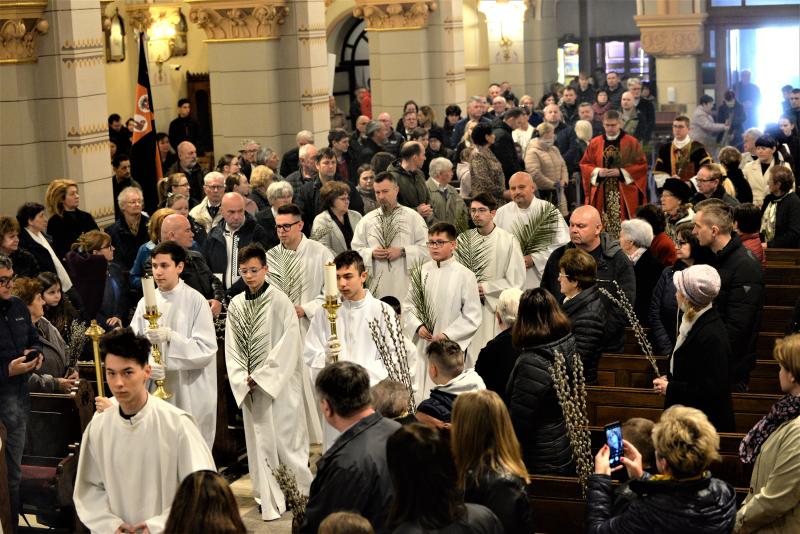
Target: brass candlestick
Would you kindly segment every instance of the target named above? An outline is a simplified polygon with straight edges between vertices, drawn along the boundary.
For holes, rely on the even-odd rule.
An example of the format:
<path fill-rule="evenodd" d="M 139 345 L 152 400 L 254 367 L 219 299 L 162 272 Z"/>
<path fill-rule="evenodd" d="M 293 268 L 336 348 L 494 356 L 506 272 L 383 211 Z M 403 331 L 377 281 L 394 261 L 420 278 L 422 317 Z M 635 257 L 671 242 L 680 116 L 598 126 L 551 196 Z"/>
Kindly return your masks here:
<path fill-rule="evenodd" d="M 333 296 L 325 296 L 325 303 L 322 307 L 327 310 L 327 317 L 330 323 L 331 337 L 330 347 L 334 349 L 340 349 L 340 344 L 338 340 L 336 325 L 337 313 L 338 308 L 342 305 L 339 302 L 337 297 Z M 334 363 L 338 361 L 338 357 L 334 357 Z"/>
<path fill-rule="evenodd" d="M 96 320 L 92 320 L 90 326 L 86 331 L 86 335 L 92 339 L 94 362 L 97 384 L 97 396 L 101 397 L 105 397 L 105 392 L 103 378 L 103 366 L 100 358 L 99 349 L 99 339 L 105 332 L 103 328 L 99 326 Z"/>
<path fill-rule="evenodd" d="M 149 323 L 149 328 L 154 329 L 158 328 L 158 320 L 161 315 L 156 306 L 146 307 L 144 317 Z M 156 386 L 156 390 L 152 395 L 164 400 L 170 399 L 173 395 L 165 389 L 165 379 L 155 380 Z M 160 346 L 154 343 L 152 345 L 152 353 L 153 359 L 156 364 L 162 365 Z M 166 371 L 166 366 L 163 367 Z"/>

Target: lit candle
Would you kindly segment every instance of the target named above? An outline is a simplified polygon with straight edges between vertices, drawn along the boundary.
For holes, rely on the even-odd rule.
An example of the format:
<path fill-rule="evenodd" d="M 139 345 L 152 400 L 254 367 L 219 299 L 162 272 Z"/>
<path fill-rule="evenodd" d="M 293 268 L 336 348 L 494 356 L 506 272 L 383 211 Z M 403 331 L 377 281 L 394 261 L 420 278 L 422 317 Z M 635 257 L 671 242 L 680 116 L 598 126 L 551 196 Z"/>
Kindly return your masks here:
<path fill-rule="evenodd" d="M 156 307 L 156 303 L 155 286 L 154 281 L 152 277 L 142 277 L 142 285 L 145 304 L 145 308 L 152 308 Z"/>
<path fill-rule="evenodd" d="M 327 299 L 327 297 L 338 298 L 338 292 L 336 276 L 336 267 L 334 263 L 329 263 L 324 266 L 324 294 Z"/>

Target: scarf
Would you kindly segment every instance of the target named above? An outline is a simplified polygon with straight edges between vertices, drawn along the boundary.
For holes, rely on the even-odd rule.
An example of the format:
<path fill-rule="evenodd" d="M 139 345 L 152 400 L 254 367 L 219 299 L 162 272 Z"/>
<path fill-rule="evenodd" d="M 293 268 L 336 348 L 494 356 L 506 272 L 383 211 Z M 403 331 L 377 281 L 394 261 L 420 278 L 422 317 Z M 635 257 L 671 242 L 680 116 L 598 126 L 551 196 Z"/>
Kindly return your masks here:
<path fill-rule="evenodd" d="M 773 199 L 766 207 L 762 220 L 760 231 L 764 234 L 765 242 L 772 241 L 775 236 L 777 212 L 778 204 L 785 199 L 787 195 L 785 193 L 782 197 Z"/>
<path fill-rule="evenodd" d="M 679 326 L 678 334 L 674 348 L 670 360 L 670 374 L 673 374 L 674 358 L 675 353 L 685 341 L 689 333 L 700 316 L 712 308 L 713 303 L 711 303 L 697 311 L 693 318 L 691 319 L 684 313 Z M 684 310 L 681 310 L 679 305 L 679 312 Z"/>
<path fill-rule="evenodd" d="M 36 242 L 46 249 L 55 265 L 56 273 L 61 283 L 63 293 L 68 292 L 73 286 L 71 279 L 61 261 L 57 256 L 46 237 L 41 233 L 36 234 L 28 229 L 26 228 L 26 230 L 35 242 Z"/>
<path fill-rule="evenodd" d="M 739 456 L 742 462 L 746 464 L 753 464 L 763 445 L 775 430 L 781 426 L 785 422 L 795 418 L 800 415 L 800 396 L 789 395 L 787 394 L 775 403 L 768 414 L 761 419 L 747 434 L 742 441 L 739 448 Z"/>

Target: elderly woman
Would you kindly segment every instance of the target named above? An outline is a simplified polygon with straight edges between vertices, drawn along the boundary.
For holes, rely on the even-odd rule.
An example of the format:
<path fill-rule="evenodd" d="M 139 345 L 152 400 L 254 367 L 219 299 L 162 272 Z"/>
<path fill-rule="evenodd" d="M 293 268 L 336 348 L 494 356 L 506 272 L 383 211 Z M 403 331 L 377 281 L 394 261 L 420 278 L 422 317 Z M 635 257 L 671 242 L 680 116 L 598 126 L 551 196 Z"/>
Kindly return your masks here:
<path fill-rule="evenodd" d="M 736 519 L 736 493 L 728 483 L 713 477 L 706 471 L 712 463 L 721 459 L 718 452 L 720 439 L 715 428 L 704 414 L 697 409 L 681 406 L 674 406 L 664 411 L 653 429 L 652 435 L 659 475 L 652 476 L 643 469 L 641 455 L 631 443 L 624 439 L 624 456 L 622 460 L 631 482 L 626 497 L 632 501 L 619 515 L 612 516 L 614 493 L 609 462 L 609 448 L 605 444 L 595 457 L 595 473 L 588 478 L 586 534 L 609 534 L 623 532 L 666 532 L 702 534 L 730 533 Z"/>
<path fill-rule="evenodd" d="M 251 190 L 249 198 L 256 204 L 256 212 L 264 210 L 270 207 L 270 203 L 267 197 L 267 191 L 269 187 L 274 181 L 275 176 L 271 169 L 263 164 L 252 169 L 249 182 Z"/>
<path fill-rule="evenodd" d="M 783 397 L 775 403 L 769 413 L 760 420 L 743 439 L 739 451 L 741 461 L 746 464 L 754 464 L 749 492 L 737 514 L 735 532 L 740 534 L 753 533 L 772 534 L 800 532 L 800 455 L 800 372 L 800 333 L 775 341 L 774 358 L 779 364 L 779 381 Z"/>
<path fill-rule="evenodd" d="M 247 213 L 254 214 L 258 210 L 258 206 L 251 198 L 251 188 L 250 183 L 245 175 L 240 173 L 230 173 L 225 180 L 225 192 L 237 192 L 245 199 L 245 210 Z"/>
<path fill-rule="evenodd" d="M 435 220 L 453 224 L 457 227 L 468 224 L 469 217 L 466 205 L 455 188 L 450 185 L 453 177 L 453 164 L 448 158 L 438 157 L 430 161 L 429 178 L 426 182 L 426 186 L 430 193 L 431 202 L 430 203 Z"/>
<path fill-rule="evenodd" d="M 731 397 L 728 364 L 732 353 L 725 326 L 718 312 L 713 307 L 713 302 L 720 290 L 720 276 L 714 268 L 708 265 L 695 265 L 677 272 L 673 276 L 678 306 L 683 312 L 678 335 L 672 355 L 669 374 L 653 380 L 654 390 L 665 397 L 665 407 L 680 404 L 697 408 L 704 412 L 719 432 L 734 432 L 734 416 Z"/>
<path fill-rule="evenodd" d="M 767 248 L 800 248 L 800 199 L 797 194 L 791 193 L 794 186 L 794 178 L 791 171 L 785 167 L 776 167 L 772 171 L 768 181 L 769 194 L 765 196 L 762 208 L 762 219 L 761 230 L 764 235 Z"/>
<path fill-rule="evenodd" d="M 769 135 L 762 135 L 755 142 L 755 148 L 757 159 L 746 164 L 743 169 L 743 173 L 745 178 L 751 186 L 753 195 L 753 203 L 760 208 L 768 191 L 768 183 L 770 176 L 774 169 L 782 166 L 790 170 L 790 165 L 784 161 L 782 153 L 778 148 L 777 143 L 773 137 Z"/>
<path fill-rule="evenodd" d="M 602 352 L 605 333 L 608 327 L 604 319 L 608 312 L 600 296 L 596 283 L 597 264 L 592 255 L 578 248 L 567 249 L 559 262 L 559 278 L 560 290 L 565 296 L 561 307 L 570 320 L 577 351 L 583 363 L 586 384 L 597 384 L 597 367 Z"/>
<path fill-rule="evenodd" d="M 164 219 L 169 215 L 177 212 L 171 208 L 163 208 L 156 211 L 150 219 L 148 223 L 148 236 L 150 240 L 139 247 L 133 266 L 130 272 L 130 287 L 140 292 L 142 288 L 141 278 L 150 273 L 146 266 L 147 262 L 150 258 L 152 251 L 161 239 L 161 227 Z"/>
<path fill-rule="evenodd" d="M 45 304 L 42 295 L 42 284 L 34 278 L 19 278 L 14 281 L 13 294 L 19 298 L 27 305 L 31 318 L 32 323 L 36 329 L 43 348 L 42 353 L 44 357 L 41 368 L 30 374 L 28 384 L 31 391 L 53 393 L 67 392 L 78 376 L 77 370 L 69 368 L 69 362 L 66 353 L 66 344 L 60 333 L 44 316 L 44 308 Z"/>
<path fill-rule="evenodd" d="M 634 310 L 640 323 L 645 326 L 649 326 L 648 310 L 653 291 L 665 266 L 652 254 L 649 248 L 653 240 L 653 229 L 647 222 L 641 219 L 632 219 L 626 221 L 622 221 L 619 242 L 622 249 L 634 265 L 634 272 L 636 279 L 636 296 L 634 304 Z"/>
<path fill-rule="evenodd" d="M 72 292 L 72 282 L 60 258 L 56 253 L 53 247 L 51 238 L 45 232 L 47 225 L 47 219 L 45 215 L 45 207 L 37 203 L 29 202 L 22 205 L 17 211 L 16 218 L 21 230 L 18 235 L 20 248 L 27 251 L 34 256 L 41 272 L 52 272 L 57 274 L 61 283 L 62 290 L 66 293 L 70 293 L 70 297 L 77 297 L 76 293 Z"/>
<path fill-rule="evenodd" d="M 683 223 L 693 221 L 695 214 L 689 202 L 692 196 L 692 191 L 689 185 L 677 178 L 667 178 L 662 187 L 658 189 L 661 201 L 661 206 L 665 216 L 666 227 L 665 231 L 670 238 L 674 241 L 676 238 L 676 227 Z"/>
<path fill-rule="evenodd" d="M 512 341 L 511 329 L 516 321 L 522 291 L 517 288 L 507 288 L 499 295 L 495 313 L 495 320 L 500 332 L 481 349 L 474 368 L 484 381 L 487 389 L 497 392 L 505 400 L 507 382 L 516 362 L 519 351 L 514 348 Z"/>
<path fill-rule="evenodd" d="M 324 184 L 320 190 L 320 201 L 323 211 L 315 217 L 312 227 L 311 238 L 320 242 L 333 252 L 334 256 L 350 249 L 351 241 L 353 237 L 353 230 L 361 219 L 361 215 L 357 212 L 349 209 L 349 199 L 350 189 L 347 183 L 336 181 L 331 181 Z"/>
<path fill-rule="evenodd" d="M 19 236 L 20 227 L 18 222 L 13 217 L 0 216 L 0 255 L 4 255 L 12 260 L 14 271 L 17 276 L 30 277 L 35 277 L 40 271 L 38 264 L 34 256 L 29 252 L 20 248 L 19 245 L 20 241 Z"/>
<path fill-rule="evenodd" d="M 548 123 L 541 123 L 535 128 L 539 136 L 532 139 L 528 145 L 524 156 L 525 170 L 533 177 L 539 197 L 552 203 L 561 209 L 562 213 L 566 214 L 566 200 L 562 190 L 568 185 L 568 174 L 566 164 L 560 153 L 558 148 L 554 145 L 556 136 L 553 126 Z"/>
<path fill-rule="evenodd" d="M 73 180 L 63 179 L 56 179 L 51 182 L 46 192 L 45 203 L 50 215 L 47 225 L 47 233 L 52 238 L 53 248 L 58 258 L 63 259 L 67 252 L 80 235 L 85 232 L 99 229 L 92 216 L 88 213 L 78 208 L 80 199 L 77 183 Z"/>
<path fill-rule="evenodd" d="M 470 161 L 471 191 L 473 196 L 484 192 L 492 195 L 500 206 L 504 205 L 505 177 L 501 164 L 491 149 L 495 137 L 491 125 L 481 122 L 473 128 L 471 136 L 472 141 L 477 148 Z"/>
<path fill-rule="evenodd" d="M 702 95 L 697 106 L 694 111 L 691 121 L 690 134 L 691 139 L 704 145 L 709 153 L 713 155 L 716 153 L 717 141 L 717 135 L 729 129 L 729 123 L 717 123 L 712 112 L 714 105 L 714 98 L 708 95 Z"/>

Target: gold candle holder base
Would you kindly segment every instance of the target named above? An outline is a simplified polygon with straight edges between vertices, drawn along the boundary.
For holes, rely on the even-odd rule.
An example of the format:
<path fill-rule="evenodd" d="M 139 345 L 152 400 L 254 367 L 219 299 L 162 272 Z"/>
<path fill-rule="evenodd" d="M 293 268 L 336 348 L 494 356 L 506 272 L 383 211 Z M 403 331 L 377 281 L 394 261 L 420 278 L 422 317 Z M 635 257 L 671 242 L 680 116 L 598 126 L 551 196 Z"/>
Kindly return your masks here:
<path fill-rule="evenodd" d="M 341 346 L 338 340 L 336 325 L 337 311 L 341 306 L 337 297 L 325 296 L 325 302 L 322 306 L 327 312 L 327 317 L 330 323 L 331 335 L 330 347 L 337 351 Z M 338 361 L 338 358 L 334 358 L 334 363 Z"/>
<path fill-rule="evenodd" d="M 161 314 L 155 306 L 153 307 L 146 307 L 145 310 L 144 318 L 148 321 L 150 330 L 158 328 L 158 320 L 161 316 Z M 165 400 L 171 399 L 173 395 L 166 390 L 165 385 L 166 381 L 164 378 L 160 380 L 155 380 L 156 390 L 152 393 L 156 397 Z M 154 361 L 157 364 L 162 365 L 160 346 L 157 344 L 152 344 L 152 353 Z"/>

